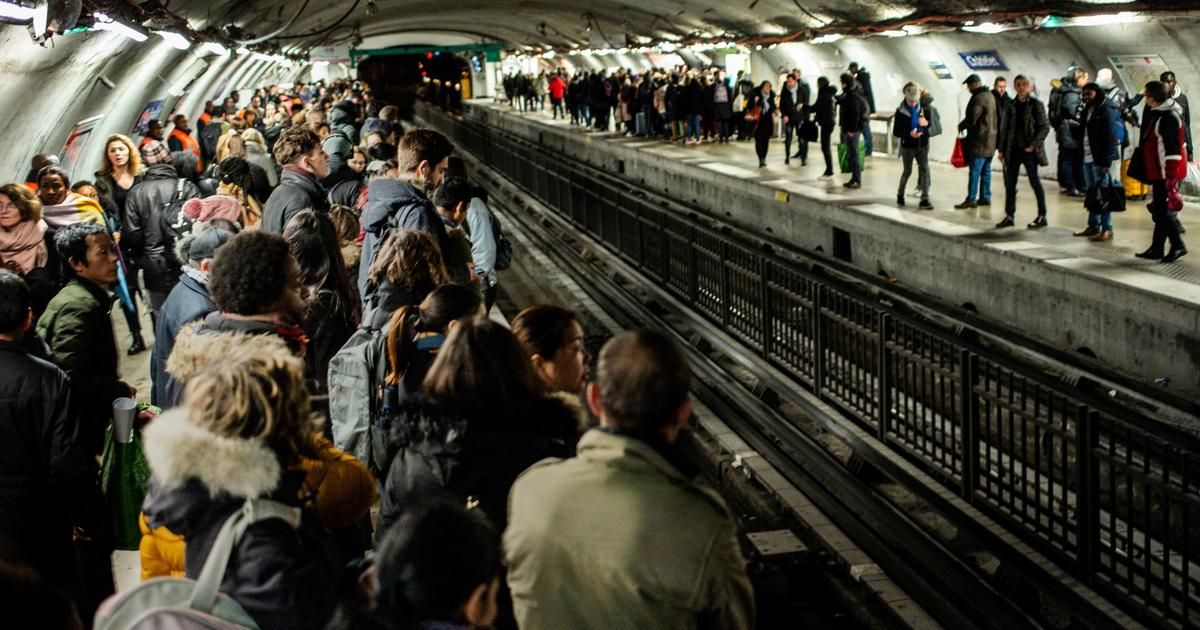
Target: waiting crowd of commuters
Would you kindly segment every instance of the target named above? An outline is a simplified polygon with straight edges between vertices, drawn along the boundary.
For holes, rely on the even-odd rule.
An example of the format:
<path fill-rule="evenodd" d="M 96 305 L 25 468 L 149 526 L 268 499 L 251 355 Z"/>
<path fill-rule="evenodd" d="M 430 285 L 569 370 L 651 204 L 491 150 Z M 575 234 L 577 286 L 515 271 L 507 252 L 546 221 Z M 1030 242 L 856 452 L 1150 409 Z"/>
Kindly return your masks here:
<path fill-rule="evenodd" d="M 1064 195 L 1083 200 L 1088 224 L 1073 235 L 1100 242 L 1113 239 L 1111 214 L 1117 202 L 1111 196 L 1150 197 L 1149 210 L 1155 224 L 1151 245 L 1136 257 L 1172 263 L 1187 253 L 1178 216 L 1183 204 L 1178 190 L 1193 156 L 1189 104 L 1172 71 L 1165 72 L 1132 97 L 1118 87 L 1111 69 L 1101 69 L 1093 82 L 1088 71 L 1073 65 L 1063 78 L 1054 81 L 1047 103 L 1038 98 L 1032 80 L 1021 74 L 1013 79 L 1014 98 L 1005 77 L 996 77 L 990 89 L 979 75 L 971 74 L 963 83 L 971 96 L 964 116 L 957 128 L 969 184 L 965 200 L 953 207 L 960 210 L 992 205 L 991 172 L 994 157 L 1001 161 L 1005 194 L 1005 217 L 995 225 L 998 230 L 1015 226 L 1018 180 L 1023 168 L 1036 198 L 1037 212 L 1028 229 L 1046 228 L 1046 199 L 1038 168 L 1050 166 L 1044 145 L 1052 130 L 1058 146 L 1057 180 Z M 754 139 L 760 168 L 765 166 L 771 139 L 778 133 L 784 138 L 785 165 L 796 159 L 807 165 L 809 143 L 819 141 L 824 161 L 823 179 L 835 176 L 831 139 L 835 130 L 839 133 L 842 170 L 850 175 L 844 188 L 861 188 L 862 159 L 874 151 L 870 121 L 877 108 L 869 71 L 852 62 L 835 87 L 824 77 L 817 78 L 815 92 L 799 69 L 780 68 L 779 82 L 764 81 L 756 86 L 742 71 L 731 81 L 722 68 L 655 70 L 638 74 L 626 69 L 529 74 L 509 75 L 502 84 L 511 105 L 523 111 L 543 110 L 548 96 L 554 117 L 570 118 L 570 124 L 605 131 L 615 129 L 629 135 L 661 137 L 679 145 Z M 941 117 L 930 94 L 916 82 L 908 82 L 891 121 L 903 169 L 895 200 L 903 208 L 915 161 L 920 210 L 933 210 L 930 195 L 929 141 L 942 133 Z M 1131 130 L 1140 129 L 1136 143 Z M 1134 107 L 1145 102 L 1140 115 Z"/>
<path fill-rule="evenodd" d="M 572 310 L 550 305 L 528 307 L 506 327 L 487 318 L 495 298 L 502 237 L 482 189 L 473 185 L 447 138 L 429 129 L 402 129 L 395 108 L 377 101 L 357 83 L 260 89 L 248 103 L 209 103 L 194 127 L 183 114 L 149 126 L 144 138 L 109 135 L 95 180 L 74 182 L 52 156 L 38 156 L 27 180 L 0 188 L 0 583 L 34 628 L 82 628 L 129 604 L 113 592 L 114 507 L 102 487 L 97 463 L 112 440 L 113 400 L 124 397 L 153 402 L 135 418 L 149 475 L 137 520 L 141 578 L 199 577 L 208 559 L 230 553 L 223 541 L 238 532 L 219 589 L 261 628 L 476 628 L 752 627 L 753 597 L 729 510 L 680 453 L 677 443 L 690 417 L 688 364 L 670 337 L 651 331 L 626 332 L 603 346 L 593 374 L 580 320 Z M 336 445 L 319 405 L 349 392 L 363 409 L 378 409 L 383 455 L 366 463 Z M 147 393 L 123 381 L 111 313 L 117 301 L 134 340 L 127 353 L 143 352 L 146 342 L 137 328 L 140 295 L 155 327 Z M 352 388 L 336 362 L 365 330 L 381 335 L 379 387 Z"/>

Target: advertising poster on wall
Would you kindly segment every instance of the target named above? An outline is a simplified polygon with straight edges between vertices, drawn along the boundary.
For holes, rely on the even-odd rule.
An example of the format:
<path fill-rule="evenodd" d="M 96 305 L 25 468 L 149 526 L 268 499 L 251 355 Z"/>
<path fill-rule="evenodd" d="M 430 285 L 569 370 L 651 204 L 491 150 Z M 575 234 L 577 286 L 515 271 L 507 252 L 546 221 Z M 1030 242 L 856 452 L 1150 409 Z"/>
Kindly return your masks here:
<path fill-rule="evenodd" d="M 1147 54 L 1143 55 L 1118 55 L 1108 56 L 1113 69 L 1123 82 L 1126 89 L 1132 93 L 1138 93 L 1149 81 L 1157 81 L 1162 73 L 1168 71 L 1169 67 L 1159 54 Z"/>
<path fill-rule="evenodd" d="M 102 114 L 81 121 L 76 124 L 65 142 L 59 154 L 61 166 L 74 178 L 74 168 L 78 163 L 84 147 L 95 129 L 98 123 L 103 118 Z"/>
<path fill-rule="evenodd" d="M 134 136 L 141 136 L 146 134 L 148 123 L 152 120 L 161 120 L 161 116 L 164 109 L 165 100 L 156 100 L 147 103 L 131 128 L 131 134 Z"/>

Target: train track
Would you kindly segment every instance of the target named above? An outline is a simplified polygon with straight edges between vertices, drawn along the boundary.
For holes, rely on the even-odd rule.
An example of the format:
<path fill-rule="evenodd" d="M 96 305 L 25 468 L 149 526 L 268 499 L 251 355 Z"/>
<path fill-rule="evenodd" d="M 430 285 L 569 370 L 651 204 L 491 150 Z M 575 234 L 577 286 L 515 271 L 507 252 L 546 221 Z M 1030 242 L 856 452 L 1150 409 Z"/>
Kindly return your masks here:
<path fill-rule="evenodd" d="M 1067 482 L 1076 471 L 1078 454 L 1094 455 L 1113 471 L 1114 461 L 1153 476 L 1145 452 L 1114 450 L 1109 424 L 1088 423 L 1050 407 L 1039 411 L 1040 397 L 1030 403 L 1014 397 L 1047 388 L 1046 380 L 1003 378 L 1008 362 L 987 363 L 980 374 L 958 373 L 975 365 L 975 358 L 959 360 L 950 343 L 908 331 L 904 316 L 892 324 L 842 294 L 813 293 L 808 303 L 798 299 L 792 311 L 775 309 L 769 345 L 765 335 L 747 348 L 749 324 L 769 314 L 755 301 L 768 291 L 794 287 L 795 280 L 776 273 L 759 293 L 739 294 L 723 285 L 738 283 L 738 274 L 756 274 L 755 261 L 717 242 L 727 267 L 722 285 L 696 280 L 688 300 L 678 300 L 680 290 L 661 269 L 647 277 L 643 272 L 664 253 L 648 251 L 642 238 L 633 239 L 641 249 L 630 255 L 628 228 L 614 212 L 604 212 L 590 199 L 563 212 L 539 205 L 529 189 L 518 189 L 514 181 L 532 182 L 541 191 L 555 191 L 530 161 L 508 164 L 512 182 L 493 171 L 493 183 L 521 208 L 539 208 L 532 232 L 546 231 L 567 236 L 542 242 L 547 251 L 563 250 L 562 269 L 581 270 L 584 287 L 605 293 L 613 309 L 626 309 L 628 323 L 683 324 L 679 336 L 714 348 L 727 359 L 705 378 L 715 410 L 757 409 L 764 415 L 736 422 L 740 433 L 775 464 L 802 462 L 794 473 L 800 475 L 812 453 L 802 449 L 795 423 L 782 418 L 756 396 L 765 390 L 777 393 L 794 406 L 819 419 L 823 428 L 854 450 L 855 455 L 926 502 L 971 538 L 973 550 L 986 550 L 1052 600 L 1090 626 L 1136 625 L 1130 618 L 1088 589 L 1088 584 L 1058 569 L 1044 555 L 1007 532 L 1040 526 L 1063 539 L 1063 545 L 1084 547 L 1080 540 L 1095 540 L 1094 555 L 1114 563 L 1106 577 L 1124 589 L 1162 598 L 1179 619 L 1190 620 L 1188 597 L 1172 599 L 1162 594 L 1180 585 L 1154 576 L 1160 573 L 1182 583 L 1196 580 L 1186 553 L 1181 554 L 1100 506 L 1087 503 L 1096 497 L 1078 495 Z M 948 567 L 928 566 L 911 560 L 884 567 L 907 587 L 926 594 L 917 600 L 955 627 L 962 625 L 945 606 L 956 606 L 949 590 L 976 583 Z M 874 532 L 894 531 L 895 510 L 844 528 L 869 542 L 860 545 L 872 555 L 889 551 Z M 966 401 L 946 395 L 947 385 L 960 386 L 974 384 L 973 404 L 984 407 L 986 422 L 970 424 L 946 420 Z M 843 329 L 861 337 L 879 336 L 887 341 L 887 352 L 850 343 L 815 352 L 820 336 Z M 985 514 L 945 489 L 969 480 L 980 488 L 963 488 L 968 497 L 986 496 L 1003 509 Z M 579 178 L 596 177 L 596 196 L 621 193 L 584 165 L 558 163 L 555 167 Z M 784 340 L 817 355 L 810 366 L 780 371 L 791 364 L 781 353 Z M 621 292 L 633 301 L 669 305 L 669 314 L 636 313 L 618 302 Z M 1047 454 L 1061 472 L 1047 471 L 1039 450 L 1031 452 L 1013 436 L 1031 433 L 1035 450 L 1048 445 Z M 753 391 L 733 388 L 729 365 L 754 376 Z M 664 229 L 671 247 L 676 233 L 689 229 L 684 219 L 668 219 L 653 227 Z M 929 571 L 963 578 L 916 586 Z M 836 477 L 834 469 L 810 471 L 810 478 L 826 483 Z M 826 506 L 814 501 L 824 509 L 864 515 L 864 506 Z M 857 424 L 829 411 L 826 401 L 853 413 Z M 989 435 L 968 459 L 960 453 L 966 444 L 978 444 L 980 431 Z M 834 495 L 860 497 L 869 487 L 843 487 Z M 670 202 L 637 190 L 632 193 L 649 203 L 665 206 Z M 1096 521 L 1067 522 L 1081 513 L 1093 513 Z M 980 577 L 979 567 L 963 562 L 960 543 L 959 564 Z M 990 419 L 1008 413 L 1008 426 L 995 426 Z M 803 393 L 801 385 L 822 393 L 823 402 Z M 1080 528 L 1108 523 L 1101 535 Z M 693 254 L 688 264 L 697 268 L 707 263 Z M 812 328 L 813 312 L 829 322 Z M 582 264 L 576 252 L 585 247 L 590 254 Z M 1127 504 L 1135 503 L 1130 481 L 1123 490 L 1129 493 Z M 491 130 L 494 140 L 518 142 Z M 879 412 L 880 423 L 863 422 L 864 409 L 869 421 Z M 965 602 L 978 607 L 979 598 L 971 595 Z M 1108 493 L 1109 501 L 1121 492 L 1115 487 Z M 662 265 L 676 265 L 674 260 L 657 260 Z M 530 209 L 515 214 L 524 220 Z M 610 273 L 627 281 L 611 281 Z"/>

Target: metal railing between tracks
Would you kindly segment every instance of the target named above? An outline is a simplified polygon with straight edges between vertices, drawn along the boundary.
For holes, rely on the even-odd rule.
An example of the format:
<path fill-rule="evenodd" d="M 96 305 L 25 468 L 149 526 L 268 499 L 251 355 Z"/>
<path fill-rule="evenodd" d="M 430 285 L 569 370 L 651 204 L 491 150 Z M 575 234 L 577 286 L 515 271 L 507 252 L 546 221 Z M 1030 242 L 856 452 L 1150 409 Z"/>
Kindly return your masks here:
<path fill-rule="evenodd" d="M 430 112 L 453 139 L 616 252 L 645 275 L 740 339 L 746 346 L 877 435 L 881 441 L 923 467 L 971 503 L 989 513 L 1089 585 L 1148 622 L 1177 627 L 1200 626 L 1200 565 L 1195 564 L 1194 544 L 1200 541 L 1200 442 L 1113 400 L 1099 399 L 929 321 L 890 308 L 876 296 L 832 283 L 830 279 L 733 237 L 662 209 L 626 186 L 598 179 L 585 166 L 488 127 Z"/>

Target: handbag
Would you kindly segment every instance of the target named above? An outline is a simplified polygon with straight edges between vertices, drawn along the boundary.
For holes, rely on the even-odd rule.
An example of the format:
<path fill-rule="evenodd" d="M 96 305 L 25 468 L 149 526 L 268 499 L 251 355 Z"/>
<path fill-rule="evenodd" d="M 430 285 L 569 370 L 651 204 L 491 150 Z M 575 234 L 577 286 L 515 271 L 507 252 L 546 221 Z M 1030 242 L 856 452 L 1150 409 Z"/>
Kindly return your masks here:
<path fill-rule="evenodd" d="M 1130 158 L 1130 163 L 1126 176 L 1143 183 L 1149 183 L 1148 178 L 1143 151 L 1141 146 L 1137 146 L 1134 150 Z"/>
<path fill-rule="evenodd" d="M 755 122 L 759 121 L 761 117 L 762 111 L 761 105 L 756 105 L 747 111 L 745 115 L 745 120 Z"/>
<path fill-rule="evenodd" d="M 960 137 L 956 138 L 956 139 L 951 158 L 951 165 L 955 168 L 964 168 L 968 165 L 963 148 L 963 139 Z"/>
<path fill-rule="evenodd" d="M 819 137 L 819 131 L 817 123 L 810 119 L 805 119 L 801 125 L 799 132 L 799 136 L 806 141 L 811 142 L 816 142 Z"/>

